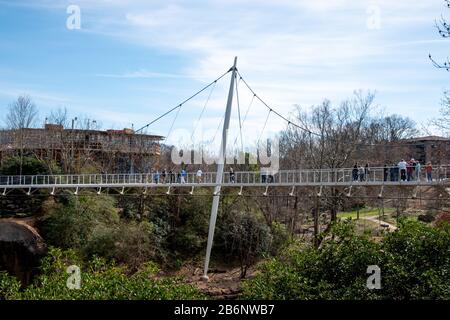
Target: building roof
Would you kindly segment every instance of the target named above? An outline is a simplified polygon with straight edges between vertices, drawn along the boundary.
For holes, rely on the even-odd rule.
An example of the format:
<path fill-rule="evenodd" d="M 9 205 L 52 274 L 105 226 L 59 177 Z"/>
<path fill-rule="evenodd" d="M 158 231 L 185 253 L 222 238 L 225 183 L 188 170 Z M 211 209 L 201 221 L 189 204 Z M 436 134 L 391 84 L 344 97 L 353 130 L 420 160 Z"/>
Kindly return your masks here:
<path fill-rule="evenodd" d="M 404 139 L 400 141 L 407 142 L 421 142 L 432 141 L 430 142 L 437 141 L 450 141 L 450 138 L 443 137 L 439 136 L 426 136 L 422 137 L 417 137 L 408 139 Z"/>
<path fill-rule="evenodd" d="M 38 132 L 43 134 L 47 133 L 51 134 L 52 131 L 59 131 L 70 132 L 75 134 L 80 133 L 88 133 L 92 135 L 101 135 L 105 136 L 109 135 L 120 136 L 128 136 L 132 135 L 139 136 L 143 138 L 150 139 L 157 141 L 164 140 L 164 136 L 152 134 L 142 133 L 135 133 L 134 130 L 126 128 L 122 130 L 106 129 L 108 130 L 84 129 L 73 129 L 65 128 L 61 126 L 49 124 L 46 124 L 46 128 L 25 128 L 22 130 L 29 132 L 34 132 L 38 133 Z M 0 129 L 0 133 L 5 133 L 17 131 L 20 129 Z"/>

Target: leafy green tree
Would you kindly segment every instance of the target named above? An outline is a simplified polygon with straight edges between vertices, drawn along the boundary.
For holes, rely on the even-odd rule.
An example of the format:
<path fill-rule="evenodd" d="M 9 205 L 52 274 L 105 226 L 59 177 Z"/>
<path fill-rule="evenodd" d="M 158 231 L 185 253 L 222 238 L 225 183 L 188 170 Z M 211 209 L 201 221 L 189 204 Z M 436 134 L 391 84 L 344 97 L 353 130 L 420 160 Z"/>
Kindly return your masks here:
<path fill-rule="evenodd" d="M 5 175 L 45 175 L 50 173 L 49 169 L 44 162 L 41 161 L 34 157 L 26 156 L 21 159 L 21 157 L 11 157 L 6 159 L 0 169 L 0 174 Z"/>
<path fill-rule="evenodd" d="M 432 228 L 423 223 L 406 219 L 401 219 L 399 223 L 399 228 L 397 232 L 387 235 L 382 244 L 382 249 L 385 254 L 383 270 L 383 281 L 388 284 L 383 290 L 385 295 L 390 297 L 404 299 L 450 299 L 450 230 L 444 227 L 440 228 Z"/>
<path fill-rule="evenodd" d="M 85 257 L 100 256 L 109 261 L 113 260 L 127 265 L 131 271 L 137 270 L 142 263 L 151 260 L 164 260 L 165 252 L 164 244 L 165 238 L 156 230 L 157 226 L 148 221 L 120 220 L 119 211 L 116 207 L 116 200 L 110 196 L 104 195 L 99 196 L 85 195 L 76 197 L 69 195 L 60 197 L 56 202 L 47 203 L 46 214 L 41 225 L 44 236 L 49 244 L 67 249 L 74 249 L 82 253 Z"/>
<path fill-rule="evenodd" d="M 49 255 L 42 261 L 41 275 L 36 279 L 34 284 L 21 291 L 17 280 L 4 273 L 0 273 L 0 299 L 17 300 L 105 300 L 113 299 L 118 300 L 199 299 L 205 298 L 196 288 L 191 285 L 182 284 L 182 278 L 169 278 L 157 279 L 156 274 L 159 270 L 155 264 L 149 263 L 142 265 L 139 271 L 128 276 L 126 268 L 117 266 L 112 263 L 107 263 L 105 259 L 95 257 L 87 263 L 83 263 L 80 257 L 72 250 L 65 251 L 55 248 L 50 248 Z M 80 289 L 69 289 L 66 284 L 69 275 L 66 271 L 69 265 L 76 265 L 80 267 L 80 274 L 81 278 Z"/>
<path fill-rule="evenodd" d="M 450 244 L 450 234 L 448 229 L 433 228 L 417 221 L 401 220 L 398 231 L 386 235 L 381 243 L 375 242 L 365 235 L 357 235 L 354 230 L 354 224 L 348 220 L 334 225 L 329 233 L 325 235 L 320 247 L 316 248 L 307 244 L 295 244 L 288 248 L 279 258 L 273 259 L 263 264 L 259 273 L 255 278 L 244 283 L 244 297 L 251 299 L 443 299 L 450 299 L 450 253 L 448 249 Z M 381 290 L 371 290 L 366 287 L 367 277 L 366 271 L 369 265 L 378 265 L 381 270 Z"/>
<path fill-rule="evenodd" d="M 269 253 L 272 241 L 272 236 L 270 232 L 270 228 L 266 225 L 262 217 L 246 211 L 232 211 L 227 213 L 223 220 L 221 219 L 217 236 L 217 251 L 221 252 L 228 261 L 238 260 L 241 270 L 241 279 L 246 276 L 248 268 L 256 262 L 260 258 Z"/>
<path fill-rule="evenodd" d="M 111 197 L 105 195 L 101 195 L 97 197 L 90 195 L 77 196 L 67 195 L 62 195 L 55 202 L 51 202 L 46 205 L 46 213 L 41 222 L 41 228 L 44 237 L 50 245 L 54 245 L 63 248 L 69 248 L 81 250 L 85 247 L 97 230 L 104 228 L 110 229 L 115 227 L 119 222 L 118 210 L 115 206 L 115 200 Z"/>

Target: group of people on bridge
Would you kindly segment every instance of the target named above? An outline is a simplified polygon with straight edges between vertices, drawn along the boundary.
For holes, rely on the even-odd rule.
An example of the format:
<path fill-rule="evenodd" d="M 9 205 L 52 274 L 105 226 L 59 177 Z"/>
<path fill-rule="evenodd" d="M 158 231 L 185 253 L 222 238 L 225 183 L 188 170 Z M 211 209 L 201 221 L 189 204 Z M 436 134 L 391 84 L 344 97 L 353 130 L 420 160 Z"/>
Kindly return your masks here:
<path fill-rule="evenodd" d="M 154 173 L 152 170 L 154 182 L 158 184 L 159 183 L 186 183 L 187 177 L 187 172 L 184 168 L 179 171 L 171 170 L 167 171 L 165 168 L 160 174 L 159 170 L 154 171 Z"/>
<path fill-rule="evenodd" d="M 426 173 L 426 178 L 428 182 L 433 182 L 433 167 L 431 162 L 429 162 L 424 166 L 418 161 L 413 158 L 406 162 L 403 158 L 400 162 L 390 165 L 385 162 L 383 169 L 383 179 L 385 182 L 392 181 L 390 182 L 405 181 L 420 181 L 422 172 Z M 370 168 L 368 163 L 364 166 L 359 166 L 356 162 L 352 171 L 352 175 L 353 181 L 370 181 L 371 177 L 370 174 Z"/>
<path fill-rule="evenodd" d="M 188 174 L 187 169 L 183 168 L 179 171 L 172 169 L 167 172 L 167 169 L 163 169 L 162 172 L 150 170 L 152 174 L 154 183 L 159 184 L 159 183 L 166 184 L 164 183 L 175 184 L 183 184 L 188 182 Z M 261 183 L 271 183 L 274 181 L 274 177 L 271 173 L 262 171 L 261 174 Z M 235 183 L 236 181 L 235 173 L 233 167 L 230 167 L 228 171 L 228 177 L 229 183 Z M 195 179 L 197 183 L 202 183 L 204 172 L 199 168 L 195 174 Z"/>

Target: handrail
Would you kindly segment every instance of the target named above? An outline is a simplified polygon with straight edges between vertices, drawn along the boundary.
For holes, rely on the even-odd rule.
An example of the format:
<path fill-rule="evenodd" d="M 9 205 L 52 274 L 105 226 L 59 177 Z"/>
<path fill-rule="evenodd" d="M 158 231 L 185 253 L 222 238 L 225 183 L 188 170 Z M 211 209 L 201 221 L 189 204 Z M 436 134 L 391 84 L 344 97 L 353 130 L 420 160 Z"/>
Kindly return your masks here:
<path fill-rule="evenodd" d="M 444 166 L 434 167 L 431 172 L 431 176 L 427 175 L 426 167 L 422 166 L 420 171 L 414 170 L 401 170 L 397 167 L 375 167 L 364 170 L 352 168 L 282 170 L 275 172 L 265 171 L 237 171 L 232 174 L 228 172 L 224 172 L 222 183 L 246 185 L 259 184 L 278 184 L 283 185 L 302 184 L 340 184 L 369 183 L 430 182 L 450 179 L 450 166 Z M 55 186 L 62 185 L 68 186 L 99 185 L 171 184 L 191 184 L 196 183 L 210 185 L 215 184 L 216 172 L 203 172 L 200 180 L 196 172 L 189 172 L 184 175 L 179 173 L 165 174 L 153 172 L 154 173 L 142 173 L 126 174 L 122 173 L 112 174 L 80 174 L 50 175 L 18 175 L 12 176 L 0 175 L 0 187 L 11 186 L 34 186 L 51 185 Z"/>

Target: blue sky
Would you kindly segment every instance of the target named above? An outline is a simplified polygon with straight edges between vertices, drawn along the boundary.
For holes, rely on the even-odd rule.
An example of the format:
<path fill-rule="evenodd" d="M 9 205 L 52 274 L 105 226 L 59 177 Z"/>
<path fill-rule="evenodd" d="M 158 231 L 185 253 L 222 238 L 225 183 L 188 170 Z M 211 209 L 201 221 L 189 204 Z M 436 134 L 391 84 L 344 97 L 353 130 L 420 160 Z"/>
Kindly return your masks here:
<path fill-rule="evenodd" d="M 66 106 L 72 116 L 82 115 L 102 123 L 103 128 L 139 127 L 180 102 L 208 82 L 216 78 L 231 66 L 234 56 L 239 56 L 238 68 L 258 94 L 282 113 L 289 114 L 296 103 L 307 109 L 327 98 L 337 104 L 358 89 L 377 91 L 375 114 L 396 113 L 409 116 L 423 126 L 438 113 L 443 90 L 449 87 L 450 74 L 433 68 L 427 57 L 430 52 L 439 60 L 446 57 L 450 43 L 439 38 L 434 25 L 435 19 L 450 12 L 441 0 L 334 0 L 271 0 L 150 1 L 138 0 L 0 1 L 0 110 L 5 111 L 9 103 L 22 93 L 30 94 L 39 108 L 42 123 L 50 110 Z M 223 115 L 229 78 L 225 78 L 214 90 L 196 134 L 196 140 L 213 136 Z M 171 142 L 176 143 L 182 135 L 192 131 L 208 95 L 208 91 L 180 109 Z M 255 103 L 250 110 L 244 133 L 244 140 L 256 140 L 260 133 L 267 113 L 262 105 Z M 70 30 L 66 27 L 67 7 L 73 3 L 81 8 L 81 30 Z M 149 129 L 155 133 L 167 135 L 174 115 Z M 264 135 L 284 129 L 286 124 L 272 116 Z M 245 110 L 252 96 L 240 87 L 241 108 Z M 237 133 L 237 113 L 235 109 L 232 122 L 232 135 Z"/>

